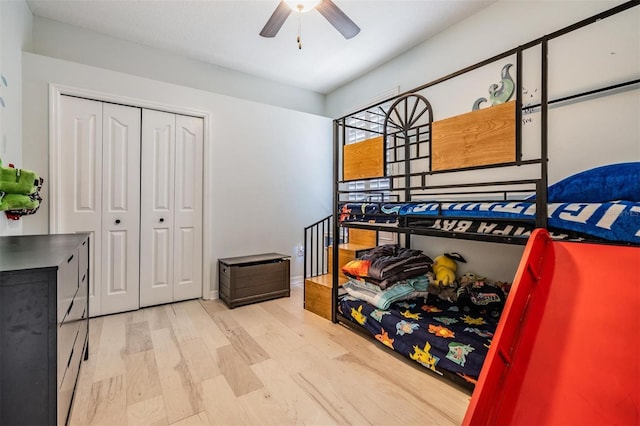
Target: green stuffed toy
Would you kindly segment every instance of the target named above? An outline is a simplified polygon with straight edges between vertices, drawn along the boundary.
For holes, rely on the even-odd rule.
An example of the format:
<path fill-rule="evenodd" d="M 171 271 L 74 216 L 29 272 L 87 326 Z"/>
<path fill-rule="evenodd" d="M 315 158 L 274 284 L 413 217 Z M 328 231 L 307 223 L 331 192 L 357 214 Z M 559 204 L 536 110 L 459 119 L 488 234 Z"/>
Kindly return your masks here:
<path fill-rule="evenodd" d="M 15 210 L 36 209 L 39 205 L 39 201 L 29 196 L 20 194 L 5 194 L 2 198 L 0 195 L 0 211 Z"/>
<path fill-rule="evenodd" d="M 0 158 L 0 211 L 4 211 L 9 219 L 16 220 L 23 216 L 36 213 L 42 200 L 39 194 L 43 181 L 36 173 L 28 170 L 2 167 L 2 162 Z"/>
<path fill-rule="evenodd" d="M 0 160 L 0 192 L 4 192 L 8 194 L 17 194 L 28 195 L 34 193 L 37 189 L 39 177 L 35 172 L 28 170 L 2 167 L 2 164 Z"/>

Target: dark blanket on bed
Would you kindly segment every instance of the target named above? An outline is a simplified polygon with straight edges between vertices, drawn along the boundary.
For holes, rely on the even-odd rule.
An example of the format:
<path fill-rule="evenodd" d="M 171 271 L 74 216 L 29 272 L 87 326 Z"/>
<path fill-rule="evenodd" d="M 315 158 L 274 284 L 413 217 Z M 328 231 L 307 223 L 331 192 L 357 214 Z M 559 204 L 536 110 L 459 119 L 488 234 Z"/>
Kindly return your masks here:
<path fill-rule="evenodd" d="M 353 278 L 364 278 L 367 282 L 378 285 L 383 290 L 398 281 L 423 275 L 430 271 L 433 263 L 432 259 L 420 251 L 401 247 L 396 244 L 389 244 L 379 246 L 367 251 L 357 259 L 349 262 L 342 268 L 342 272 L 346 275 Z"/>
<path fill-rule="evenodd" d="M 378 340 L 385 345 L 409 358 L 438 373 L 445 371 L 457 375 L 475 385 L 497 325 L 497 320 L 482 316 L 471 315 L 461 312 L 455 304 L 430 295 L 427 299 L 416 299 L 394 303 L 386 310 L 377 309 L 372 305 L 347 295 L 340 297 L 338 307 L 343 316 L 362 326 Z"/>

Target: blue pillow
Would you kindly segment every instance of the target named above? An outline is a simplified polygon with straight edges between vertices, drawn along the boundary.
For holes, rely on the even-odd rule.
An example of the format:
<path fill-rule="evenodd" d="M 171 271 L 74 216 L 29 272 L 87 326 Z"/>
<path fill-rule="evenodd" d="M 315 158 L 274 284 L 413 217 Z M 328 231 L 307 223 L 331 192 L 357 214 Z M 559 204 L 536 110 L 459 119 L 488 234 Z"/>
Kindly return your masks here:
<path fill-rule="evenodd" d="M 548 187 L 548 202 L 589 202 L 596 203 L 619 200 L 640 202 L 640 162 L 628 162 L 597 167 L 570 176 Z"/>

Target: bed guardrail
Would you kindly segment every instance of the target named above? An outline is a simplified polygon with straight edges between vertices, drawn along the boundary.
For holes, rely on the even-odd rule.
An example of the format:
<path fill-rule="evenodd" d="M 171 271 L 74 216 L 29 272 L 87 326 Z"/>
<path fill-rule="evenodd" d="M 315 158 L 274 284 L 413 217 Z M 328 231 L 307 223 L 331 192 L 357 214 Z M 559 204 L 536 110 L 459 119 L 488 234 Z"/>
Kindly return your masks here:
<path fill-rule="evenodd" d="M 304 228 L 303 252 L 304 250 L 304 262 L 303 275 L 305 279 L 329 273 L 328 255 L 327 250 L 334 243 L 333 232 L 333 216 L 330 215 Z M 348 229 L 340 228 L 338 242 L 343 243 L 348 242 Z"/>

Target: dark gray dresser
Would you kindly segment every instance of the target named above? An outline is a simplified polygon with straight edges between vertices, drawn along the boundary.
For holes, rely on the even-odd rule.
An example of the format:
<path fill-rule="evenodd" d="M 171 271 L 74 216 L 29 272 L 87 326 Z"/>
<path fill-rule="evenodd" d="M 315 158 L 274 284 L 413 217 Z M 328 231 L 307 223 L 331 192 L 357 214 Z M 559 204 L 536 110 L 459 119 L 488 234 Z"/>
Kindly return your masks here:
<path fill-rule="evenodd" d="M 290 263 L 289 256 L 276 253 L 266 253 L 254 255 L 219 259 L 219 272 L 220 298 L 231 308 L 242 305 L 281 297 L 290 296 Z"/>
<path fill-rule="evenodd" d="M 39 425 L 66 424 L 82 359 L 88 357 L 89 234 L 67 234 L 61 235 L 10 236 L 0 238 L 0 425 Z"/>

